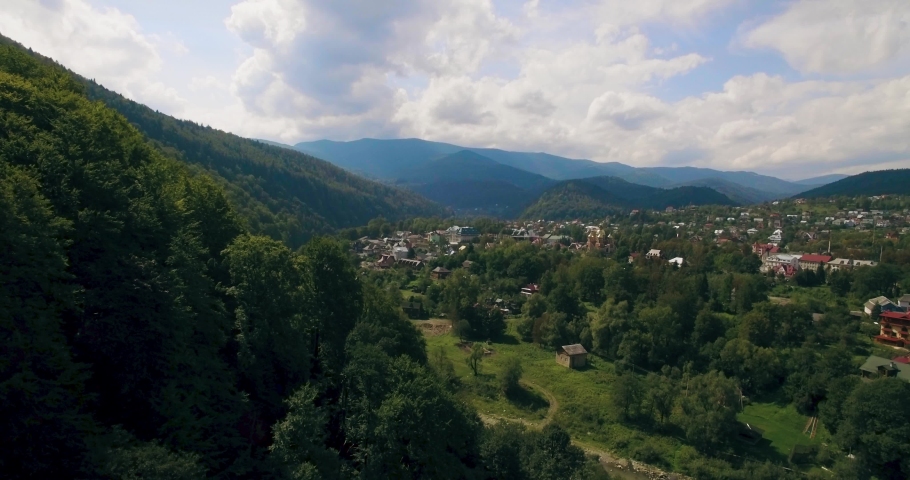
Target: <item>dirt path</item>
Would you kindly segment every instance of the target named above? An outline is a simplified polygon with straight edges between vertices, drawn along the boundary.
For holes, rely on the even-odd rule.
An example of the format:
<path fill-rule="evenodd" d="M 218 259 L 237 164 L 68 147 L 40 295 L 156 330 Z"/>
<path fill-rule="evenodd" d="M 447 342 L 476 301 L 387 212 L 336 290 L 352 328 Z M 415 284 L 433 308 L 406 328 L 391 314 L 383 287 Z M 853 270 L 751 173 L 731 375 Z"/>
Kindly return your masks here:
<path fill-rule="evenodd" d="M 571 443 L 582 449 L 586 454 L 597 456 L 604 469 L 621 479 L 635 480 L 644 479 L 659 479 L 672 478 L 669 474 L 655 467 L 635 461 L 630 461 L 626 469 L 618 468 L 619 458 L 609 452 L 601 450 L 573 439 Z M 527 419 L 488 414 L 478 413 L 483 423 L 487 425 L 493 425 L 500 422 L 520 423 L 530 428 L 540 430 L 552 422 L 560 406 L 559 401 L 552 392 L 535 383 L 522 380 L 520 383 L 527 388 L 531 388 L 541 393 L 550 404 L 545 418 L 540 421 L 532 421 Z M 677 473 L 676 478 L 681 479 L 689 478 Z"/>
<path fill-rule="evenodd" d="M 528 427 L 539 430 L 551 423 L 559 408 L 559 403 L 553 393 L 537 384 L 532 382 L 521 380 L 520 384 L 527 388 L 533 389 L 539 392 L 545 397 L 549 404 L 548 410 L 543 420 L 539 421 L 533 421 L 521 418 L 510 417 L 499 415 L 478 413 L 484 424 L 491 425 L 503 421 L 507 422 L 520 423 Z"/>

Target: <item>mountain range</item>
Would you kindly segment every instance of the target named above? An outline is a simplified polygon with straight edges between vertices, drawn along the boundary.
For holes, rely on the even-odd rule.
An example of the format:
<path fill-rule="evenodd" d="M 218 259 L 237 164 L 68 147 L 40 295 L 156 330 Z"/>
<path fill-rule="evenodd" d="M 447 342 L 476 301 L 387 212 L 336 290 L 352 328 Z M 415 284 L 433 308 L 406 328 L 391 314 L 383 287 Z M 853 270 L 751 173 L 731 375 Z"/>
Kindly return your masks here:
<path fill-rule="evenodd" d="M 732 172 L 693 167 L 654 167 L 638 168 L 615 162 L 604 163 L 563 157 L 546 153 L 515 152 L 491 148 L 474 148 L 417 139 L 363 139 L 346 142 L 323 140 L 303 142 L 287 147 L 327 160 L 341 167 L 370 178 L 409 188 L 431 199 L 455 209 L 484 210 L 488 213 L 519 213 L 521 206 L 533 204 L 547 188 L 557 186 L 559 181 L 598 178 L 594 183 L 604 187 L 605 178 L 616 178 L 636 187 L 620 186 L 615 182 L 606 189 L 648 187 L 656 189 L 637 198 L 653 197 L 662 190 L 684 187 L 699 187 L 713 190 L 728 201 L 738 204 L 751 204 L 789 197 L 840 179 L 846 175 L 827 175 L 793 182 L 751 172 L 738 171 Z M 698 204 L 709 198 L 696 188 L 693 203 Z M 620 196 L 626 206 L 635 198 Z"/>
<path fill-rule="evenodd" d="M 517 152 L 488 148 L 474 148 L 417 139 L 363 139 L 346 142 L 323 140 L 284 146 L 321 158 L 366 177 L 408 188 L 451 208 L 507 216 L 520 216 L 523 208 L 541 200 L 552 205 L 552 197 L 541 198 L 550 188 L 558 188 L 565 193 L 567 187 L 559 181 L 589 179 L 590 183 L 615 196 L 615 200 L 608 200 L 582 186 L 571 187 L 573 198 L 585 191 L 600 204 L 618 206 L 636 205 L 647 209 L 655 205 L 674 206 L 688 197 L 689 203 L 698 205 L 713 202 L 724 204 L 755 204 L 788 197 L 842 179 L 844 175 L 828 175 L 794 182 L 746 171 L 725 171 L 693 167 L 653 167 L 639 168 L 615 162 L 602 163 L 581 159 L 572 159 L 544 153 Z M 711 195 L 702 189 L 713 190 Z"/>

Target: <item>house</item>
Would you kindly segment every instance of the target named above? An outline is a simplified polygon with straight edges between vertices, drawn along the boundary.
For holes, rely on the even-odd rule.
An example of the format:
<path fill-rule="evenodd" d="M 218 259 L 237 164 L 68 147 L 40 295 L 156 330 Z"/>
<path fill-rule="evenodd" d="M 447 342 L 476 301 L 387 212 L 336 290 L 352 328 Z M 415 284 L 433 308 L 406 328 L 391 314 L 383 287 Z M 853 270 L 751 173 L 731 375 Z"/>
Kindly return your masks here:
<path fill-rule="evenodd" d="M 588 353 L 582 345 L 578 344 L 561 346 L 557 351 L 556 356 L 556 360 L 559 364 L 569 368 L 583 368 L 586 364 L 586 357 Z"/>
<path fill-rule="evenodd" d="M 521 288 L 521 292 L 519 292 L 523 295 L 530 296 L 534 294 L 539 292 L 539 286 L 536 284 L 529 284 L 524 287 Z"/>
<path fill-rule="evenodd" d="M 878 342 L 900 347 L 910 344 L 910 313 L 904 312 L 886 311 L 881 313 L 879 318 L 880 326 L 880 334 L 873 339 Z"/>
<path fill-rule="evenodd" d="M 398 260 L 407 259 L 409 256 L 409 249 L 404 246 L 401 245 L 393 247 L 392 253 L 396 261 Z"/>
<path fill-rule="evenodd" d="M 906 309 L 910 309 L 910 294 L 906 294 L 904 295 L 898 299 L 897 304 L 900 307 Z"/>
<path fill-rule="evenodd" d="M 469 242 L 474 239 L 480 236 L 479 231 L 472 227 L 465 227 L 453 226 L 446 230 L 446 235 L 450 243 L 453 244 Z"/>
<path fill-rule="evenodd" d="M 877 262 L 870 260 L 854 260 L 853 262 L 853 266 L 856 267 L 873 267 L 877 265 Z"/>
<path fill-rule="evenodd" d="M 818 270 L 818 268 L 826 266 L 832 259 L 832 257 L 826 255 L 810 254 L 800 256 L 798 263 L 800 269 L 805 269 L 814 271 Z"/>
<path fill-rule="evenodd" d="M 771 244 L 765 244 L 755 243 L 752 247 L 752 252 L 757 255 L 764 260 L 767 256 L 771 254 L 775 254 L 779 252 L 779 247 Z"/>
<path fill-rule="evenodd" d="M 395 262 L 399 265 L 414 269 L 419 269 L 423 267 L 423 262 L 419 260 L 403 258 L 404 259 L 399 259 Z"/>
<path fill-rule="evenodd" d="M 852 260 L 843 258 L 837 258 L 828 262 L 827 267 L 831 272 L 842 270 L 848 270 L 852 268 L 853 264 Z"/>
<path fill-rule="evenodd" d="M 782 241 L 782 230 L 778 229 L 773 232 L 771 236 L 768 237 L 769 243 L 776 246 Z"/>
<path fill-rule="evenodd" d="M 390 268 L 396 264 L 396 260 L 393 255 L 383 254 L 380 259 L 380 260 L 376 262 L 376 267 L 383 269 Z"/>
<path fill-rule="evenodd" d="M 888 306 L 894 306 L 893 302 L 889 299 L 884 296 L 880 296 L 869 300 L 864 304 L 864 311 L 867 315 L 871 315 L 873 308 L 877 305 L 884 309 Z"/>
<path fill-rule="evenodd" d="M 432 278 L 438 280 L 442 280 L 448 277 L 452 272 L 442 267 L 437 267 L 432 270 L 430 274 Z"/>
<path fill-rule="evenodd" d="M 873 379 L 883 377 L 895 377 L 910 383 L 910 365 L 909 365 L 873 355 L 871 355 L 860 368 L 861 376 L 865 379 Z"/>
<path fill-rule="evenodd" d="M 462 264 L 462 267 L 466 269 L 470 269 L 474 262 L 469 260 L 465 260 Z"/>
<path fill-rule="evenodd" d="M 773 254 L 766 257 L 762 266 L 761 271 L 765 272 L 779 269 L 776 267 L 786 267 L 788 266 L 795 270 L 799 267 L 799 260 L 802 255 L 788 254 Z"/>
<path fill-rule="evenodd" d="M 683 257 L 673 257 L 675 258 L 669 260 L 669 264 L 674 264 L 680 267 L 683 265 L 684 261 Z"/>
<path fill-rule="evenodd" d="M 646 258 L 652 259 L 661 257 L 661 251 L 657 249 L 652 249 L 646 254 Z"/>
<path fill-rule="evenodd" d="M 640 253 L 634 252 L 630 254 L 628 258 L 628 262 L 629 264 L 633 264 L 636 259 L 640 256 Z"/>

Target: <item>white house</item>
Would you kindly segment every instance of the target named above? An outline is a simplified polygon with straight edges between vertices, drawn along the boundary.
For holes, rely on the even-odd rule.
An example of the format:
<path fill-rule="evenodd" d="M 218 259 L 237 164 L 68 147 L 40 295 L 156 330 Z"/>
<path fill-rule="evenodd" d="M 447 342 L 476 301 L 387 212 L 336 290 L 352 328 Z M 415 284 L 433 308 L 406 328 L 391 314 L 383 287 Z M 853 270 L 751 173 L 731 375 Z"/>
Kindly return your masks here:
<path fill-rule="evenodd" d="M 864 311 L 867 315 L 871 315 L 873 308 L 877 305 L 881 307 L 885 307 L 887 305 L 893 305 L 893 302 L 885 296 L 881 296 L 868 300 L 864 305 Z"/>
<path fill-rule="evenodd" d="M 685 260 L 681 257 L 673 257 L 675 258 L 669 260 L 670 265 L 671 264 L 675 264 L 680 267 L 683 265 L 684 261 Z"/>
<path fill-rule="evenodd" d="M 904 308 L 910 308 L 910 294 L 906 294 L 904 295 L 898 299 L 898 306 Z"/>
<path fill-rule="evenodd" d="M 775 245 L 779 244 L 782 240 L 782 230 L 778 229 L 774 231 L 772 235 L 768 237 L 768 239 L 770 243 Z"/>
<path fill-rule="evenodd" d="M 651 259 L 656 258 L 660 258 L 661 254 L 661 251 L 657 249 L 651 249 L 646 255 L 647 258 Z"/>

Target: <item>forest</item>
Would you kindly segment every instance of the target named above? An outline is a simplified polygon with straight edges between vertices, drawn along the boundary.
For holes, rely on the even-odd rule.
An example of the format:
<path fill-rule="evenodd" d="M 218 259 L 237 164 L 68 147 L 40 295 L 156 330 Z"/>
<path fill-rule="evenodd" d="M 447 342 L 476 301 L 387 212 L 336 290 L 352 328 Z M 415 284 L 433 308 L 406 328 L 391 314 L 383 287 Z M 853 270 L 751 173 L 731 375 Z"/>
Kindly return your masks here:
<path fill-rule="evenodd" d="M 166 154 L 117 112 L 87 97 L 84 82 L 12 46 L 0 46 L 0 397 L 2 427 L 0 466 L 5 478 L 187 479 L 196 478 L 503 478 L 516 471 L 530 479 L 597 477 L 598 473 L 560 427 L 528 432 L 484 427 L 475 412 L 455 398 L 443 375 L 429 365 L 422 337 L 385 293 L 361 278 L 343 243 L 327 238 L 313 238 L 300 248 L 251 232 L 221 181 Z"/>

